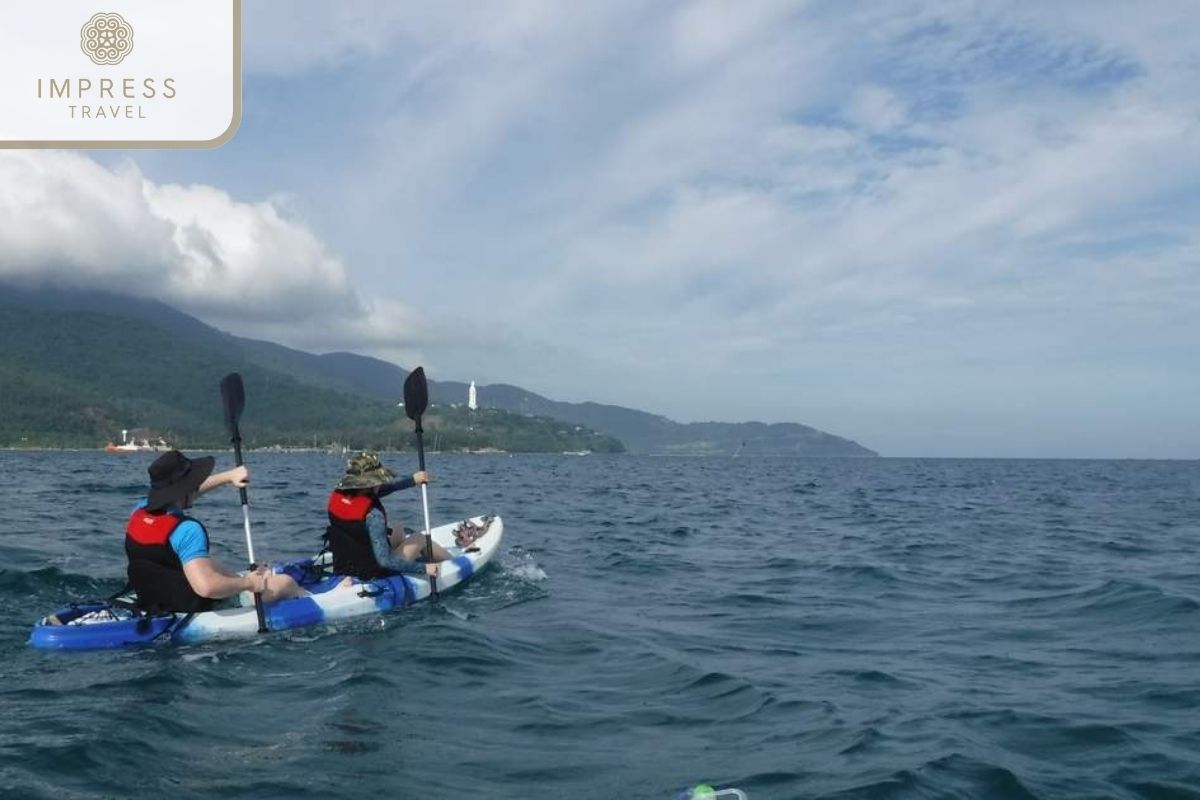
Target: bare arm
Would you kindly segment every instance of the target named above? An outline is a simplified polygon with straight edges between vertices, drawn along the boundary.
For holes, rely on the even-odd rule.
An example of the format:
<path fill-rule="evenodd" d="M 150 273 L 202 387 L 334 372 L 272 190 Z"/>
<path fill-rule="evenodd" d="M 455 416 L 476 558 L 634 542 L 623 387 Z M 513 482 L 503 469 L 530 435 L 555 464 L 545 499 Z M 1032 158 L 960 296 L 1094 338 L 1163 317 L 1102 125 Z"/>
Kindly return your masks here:
<path fill-rule="evenodd" d="M 211 599 L 222 599 L 246 591 L 262 591 L 264 587 L 264 577 L 258 573 L 243 576 L 230 574 L 221 569 L 211 557 L 194 558 L 183 565 L 183 570 L 192 590 L 203 597 Z"/>
<path fill-rule="evenodd" d="M 248 470 L 243 465 L 232 469 L 211 475 L 202 483 L 197 492 L 198 495 L 202 495 L 214 489 L 227 484 L 240 488 L 244 488 L 249 484 L 250 476 Z"/>

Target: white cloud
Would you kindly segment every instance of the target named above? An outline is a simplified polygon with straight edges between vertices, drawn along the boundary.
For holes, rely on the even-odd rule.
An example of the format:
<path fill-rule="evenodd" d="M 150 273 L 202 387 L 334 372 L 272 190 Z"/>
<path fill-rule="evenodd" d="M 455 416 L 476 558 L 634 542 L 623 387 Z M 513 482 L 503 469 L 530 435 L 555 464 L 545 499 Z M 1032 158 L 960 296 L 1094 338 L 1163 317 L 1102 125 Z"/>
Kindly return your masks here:
<path fill-rule="evenodd" d="M 241 203 L 214 186 L 157 184 L 147 179 L 131 163 L 111 170 L 78 153 L 33 151 L 0 153 L 0 220 L 0 279 L 65 287 L 105 289 L 162 300 L 239 333 L 258 335 L 265 331 L 276 332 L 283 341 L 346 346 L 401 346 L 413 324 L 411 312 L 388 300 L 365 301 L 350 283 L 344 264 L 304 226 L 284 218 L 273 202 Z M 320 324 L 320 337 L 307 336 L 314 323 Z"/>
<path fill-rule="evenodd" d="M 905 104 L 894 92 L 876 85 L 865 85 L 855 91 L 847 107 L 847 117 L 850 122 L 874 134 L 890 132 L 902 126 L 907 120 L 907 110 Z"/>
<path fill-rule="evenodd" d="M 287 75 L 337 68 L 352 62 L 390 57 L 397 51 L 412 51 L 407 59 L 414 72 L 401 79 L 412 78 L 448 60 L 477 54 L 518 55 L 528 41 L 537 39 L 550 27 L 581 25 L 597 11 L 583 6 L 568 7 L 553 0 L 523 0 L 467 6 L 440 2 L 395 2 L 391 0 L 357 0 L 333 4 L 324 0 L 265 0 L 245 5 L 246 68 L 252 73 Z"/>
<path fill-rule="evenodd" d="M 669 37 L 675 55 L 681 64 L 689 68 L 711 65 L 737 53 L 758 38 L 767 27 L 779 24 L 798 8 L 798 4 L 776 0 L 748 0 L 734 4 L 717 0 L 699 0 L 682 6 L 669 23 Z"/>

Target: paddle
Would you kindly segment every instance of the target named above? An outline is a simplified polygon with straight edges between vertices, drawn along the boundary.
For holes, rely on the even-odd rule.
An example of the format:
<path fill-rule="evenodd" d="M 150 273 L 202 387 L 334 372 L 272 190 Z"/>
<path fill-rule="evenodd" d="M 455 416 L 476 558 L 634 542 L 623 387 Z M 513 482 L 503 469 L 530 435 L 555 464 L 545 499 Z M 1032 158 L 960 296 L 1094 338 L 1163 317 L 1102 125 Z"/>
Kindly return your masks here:
<path fill-rule="evenodd" d="M 428 389 L 423 367 L 417 367 L 406 379 L 404 385 L 404 405 L 407 416 L 414 421 L 418 448 L 419 470 L 425 472 L 425 456 L 423 442 L 423 431 L 421 418 L 428 405 Z M 421 487 L 426 537 L 426 562 L 433 563 L 433 553 L 430 518 L 426 484 L 422 483 Z M 431 591 L 431 599 L 436 603 L 438 599 L 436 576 L 429 576 Z"/>
<path fill-rule="evenodd" d="M 239 421 L 245 405 L 245 394 L 242 379 L 239 373 L 231 373 L 222 379 L 220 387 L 224 408 L 226 425 L 230 433 L 235 452 L 236 466 L 243 466 Z M 249 557 L 249 569 L 253 572 L 257 567 L 254 555 L 247 492 L 242 486 L 239 490 Z M 265 619 L 261 593 L 255 592 L 254 596 L 259 633 L 268 632 Z"/>

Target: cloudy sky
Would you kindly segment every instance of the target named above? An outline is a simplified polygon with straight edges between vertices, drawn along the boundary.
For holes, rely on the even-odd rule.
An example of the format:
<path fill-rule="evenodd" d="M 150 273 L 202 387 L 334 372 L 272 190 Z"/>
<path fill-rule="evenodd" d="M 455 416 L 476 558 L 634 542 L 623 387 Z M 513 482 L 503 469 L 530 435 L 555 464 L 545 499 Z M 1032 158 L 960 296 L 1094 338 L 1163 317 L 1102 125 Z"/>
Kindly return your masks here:
<path fill-rule="evenodd" d="M 854 439 L 887 455 L 1195 457 L 1200 453 L 1200 92 L 1199 7 L 1193 2 L 895 0 L 891 2 L 421 2 L 386 0 L 252 0 L 246 4 L 245 119 L 235 140 L 218 151 L 0 154 L 0 273 L 111 287 L 158 297 L 225 329 L 317 351 L 349 349 L 426 367 L 434 378 L 516 383 L 560 400 L 603 400 L 691 420 L 797 421 Z"/>

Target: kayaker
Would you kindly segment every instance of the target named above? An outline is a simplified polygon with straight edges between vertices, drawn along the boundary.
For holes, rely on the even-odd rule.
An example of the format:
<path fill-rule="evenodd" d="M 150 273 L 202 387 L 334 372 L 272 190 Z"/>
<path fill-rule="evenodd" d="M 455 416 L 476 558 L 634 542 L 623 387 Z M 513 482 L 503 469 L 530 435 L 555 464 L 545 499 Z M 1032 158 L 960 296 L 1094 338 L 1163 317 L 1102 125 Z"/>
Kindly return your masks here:
<path fill-rule="evenodd" d="M 196 612 L 213 608 L 219 600 L 250 592 L 262 592 L 264 603 L 308 594 L 289 576 L 271 573 L 267 566 L 243 576 L 224 567 L 211 557 L 207 531 L 200 522 L 184 513 L 200 495 L 224 485 L 242 488 L 249 484 L 249 470 L 241 466 L 212 475 L 216 460 L 211 457 L 189 458 L 175 449 L 159 456 L 147 469 L 151 480 L 148 496 L 137 504 L 127 524 L 125 539 L 129 582 L 137 594 L 139 606 L 148 611 Z"/>
<path fill-rule="evenodd" d="M 423 534 L 405 535 L 404 527 L 390 528 L 386 511 L 380 499 L 394 492 L 428 483 L 432 477 L 422 470 L 400 479 L 382 464 L 376 452 L 364 451 L 353 456 L 348 462 L 346 471 L 329 497 L 327 510 L 329 521 L 326 536 L 335 572 L 366 579 L 397 573 L 424 574 L 437 577 L 438 563 L 453 557 L 441 544 L 433 543 L 433 563 L 417 562 L 425 556 L 427 537 Z"/>

